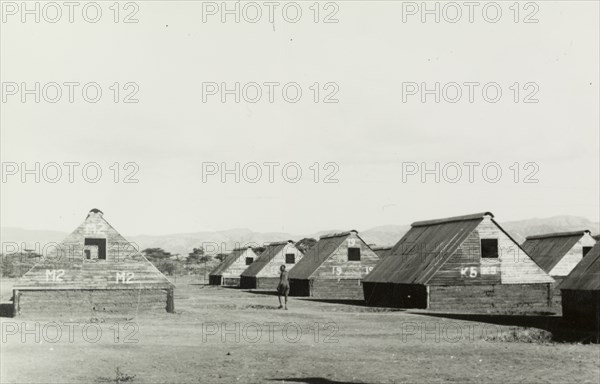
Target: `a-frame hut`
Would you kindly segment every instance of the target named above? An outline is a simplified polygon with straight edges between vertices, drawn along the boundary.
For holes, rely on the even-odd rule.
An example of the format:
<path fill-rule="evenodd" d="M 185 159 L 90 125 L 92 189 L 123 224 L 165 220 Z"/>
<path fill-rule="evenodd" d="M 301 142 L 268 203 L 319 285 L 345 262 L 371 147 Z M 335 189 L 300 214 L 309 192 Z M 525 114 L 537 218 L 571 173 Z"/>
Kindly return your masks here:
<path fill-rule="evenodd" d="M 280 270 L 281 265 L 285 265 L 288 271 L 300 261 L 303 256 L 302 252 L 296 248 L 292 240 L 269 243 L 256 261 L 249 266 L 241 275 L 241 280 L 240 284 L 241 288 L 246 289 L 275 290 L 279 282 Z"/>
<path fill-rule="evenodd" d="M 235 287 L 240 285 L 240 279 L 241 273 L 257 259 L 257 255 L 249 245 L 248 247 L 235 248 L 209 275 L 209 284 L 214 285 L 231 286 Z"/>
<path fill-rule="evenodd" d="M 413 223 L 411 228 L 393 248 L 390 256 L 382 260 L 363 281 L 365 299 L 368 305 L 407 308 L 424 308 L 447 311 L 487 312 L 492 311 L 522 312 L 547 310 L 551 303 L 553 279 L 536 264 L 500 226 L 489 212 Z"/>
<path fill-rule="evenodd" d="M 131 316 L 143 311 L 161 311 L 174 312 L 174 285 L 130 243 L 122 236 L 104 219 L 102 211 L 93 208 L 89 213 L 83 223 L 43 258 L 17 282 L 13 288 L 13 298 L 15 309 L 15 315 L 70 315 L 83 312 L 93 317 L 104 314 L 120 314 Z"/>
<path fill-rule="evenodd" d="M 290 296 L 307 296 L 325 299 L 344 299 L 363 300 L 362 280 L 373 268 L 380 259 L 359 236 L 356 230 L 322 236 L 319 240 L 289 272 L 290 286 Z"/>

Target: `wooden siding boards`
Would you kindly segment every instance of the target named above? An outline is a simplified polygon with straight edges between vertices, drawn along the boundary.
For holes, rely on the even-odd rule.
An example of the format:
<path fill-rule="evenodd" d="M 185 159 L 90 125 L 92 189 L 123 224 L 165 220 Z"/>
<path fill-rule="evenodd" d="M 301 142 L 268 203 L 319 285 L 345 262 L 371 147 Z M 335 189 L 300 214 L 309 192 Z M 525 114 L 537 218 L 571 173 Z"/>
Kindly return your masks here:
<path fill-rule="evenodd" d="M 255 262 L 250 265 L 241 275 L 244 277 L 251 277 L 278 278 L 280 274 L 280 266 L 285 264 L 288 271 L 292 268 L 302 259 L 303 255 L 301 251 L 296 248 L 293 241 L 282 242 L 272 243 L 268 245 Z M 295 263 L 286 263 L 286 254 L 293 254 L 295 257 Z"/>
<path fill-rule="evenodd" d="M 467 285 L 497 283 L 507 284 L 514 283 L 553 283 L 552 279 L 532 261 L 513 239 L 509 237 L 493 219 L 490 213 L 478 215 L 459 216 L 460 220 L 436 220 L 416 223 L 402 239 L 394 247 L 390 256 L 379 263 L 364 281 L 378 283 L 442 285 L 455 284 Z M 480 241 L 483 237 L 498 239 L 499 259 L 482 260 L 480 256 Z M 470 276 L 465 276 L 464 268 L 470 268 L 467 272 Z M 471 266 L 475 269 L 471 273 Z M 422 223 L 431 223 L 426 226 Z"/>
<path fill-rule="evenodd" d="M 547 234 L 527 237 L 526 241 L 522 245 L 523 249 L 548 273 L 552 276 L 566 276 L 580 262 L 583 257 L 583 246 L 592 246 L 597 242 L 591 236 L 589 231 L 584 230 L 582 231 L 568 232 Z"/>
<path fill-rule="evenodd" d="M 506 302 L 511 292 L 517 297 L 523 297 L 519 291 L 535 285 L 532 295 L 542 306 L 548 306 L 551 293 L 549 285 L 555 281 L 536 264 L 510 236 L 494 221 L 492 213 L 487 212 L 479 214 L 414 223 L 409 231 L 393 248 L 390 256 L 382 260 L 364 280 L 365 294 L 368 305 L 378 305 L 383 302 L 413 305 L 422 309 L 425 304 L 423 298 L 412 300 L 406 292 L 416 290 L 418 286 L 428 287 L 428 305 L 441 307 L 436 300 L 440 297 L 444 297 L 444 288 L 436 287 L 455 287 L 446 289 L 455 296 L 455 306 L 482 290 L 500 292 L 498 300 Z M 498 258 L 485 259 L 481 257 L 481 239 L 496 239 L 498 243 Z M 489 295 L 469 305 L 485 307 L 490 305 Z M 378 296 L 387 295 L 386 288 L 394 296 L 387 299 Z M 535 307 L 530 303 L 522 302 L 522 307 Z M 513 285 L 513 288 L 499 288 L 506 285 Z M 400 288 L 390 290 L 389 287 L 394 285 Z"/>
<path fill-rule="evenodd" d="M 296 296 L 310 296 L 319 298 L 350 299 L 362 299 L 363 295 L 361 281 L 379 261 L 378 257 L 358 235 L 355 230 L 343 233 L 323 236 L 289 272 L 290 286 L 290 294 Z M 348 248 L 360 248 L 361 256 L 359 261 L 348 261 Z"/>
<path fill-rule="evenodd" d="M 126 240 L 103 218 L 101 213 L 95 213 L 91 212 L 83 223 L 60 244 L 53 252 L 46 256 L 31 269 L 16 283 L 14 288 L 19 290 L 36 289 L 107 289 L 174 288 L 173 284 L 131 244 Z M 84 243 L 86 237 L 107 239 L 107 260 L 86 260 L 83 255 Z M 58 271 L 46 278 L 47 271 Z M 121 277 L 117 278 L 117 274 L 124 274 L 126 283 Z"/>
<path fill-rule="evenodd" d="M 174 285 L 130 243 L 113 228 L 103 217 L 103 213 L 98 210 L 91 210 L 83 223 L 79 226 L 60 244 L 31 268 L 23 277 L 16 282 L 13 291 L 19 293 L 19 297 L 23 297 L 21 307 L 36 300 L 30 301 L 28 292 L 39 292 L 31 295 L 40 295 L 39 291 L 63 291 L 57 295 L 67 297 L 77 297 L 67 292 L 111 290 L 116 299 L 117 295 L 136 290 L 164 291 L 168 292 L 171 298 Z M 85 238 L 105 239 L 106 243 L 106 260 L 89 260 L 85 258 Z"/>
<path fill-rule="evenodd" d="M 222 281 L 223 285 L 239 285 L 240 277 L 242 273 L 249 267 L 246 264 L 246 258 L 250 257 L 255 261 L 257 257 L 252 248 L 248 247 L 233 250 L 231 254 L 224 260 L 223 265 L 219 272 L 222 277 Z"/>

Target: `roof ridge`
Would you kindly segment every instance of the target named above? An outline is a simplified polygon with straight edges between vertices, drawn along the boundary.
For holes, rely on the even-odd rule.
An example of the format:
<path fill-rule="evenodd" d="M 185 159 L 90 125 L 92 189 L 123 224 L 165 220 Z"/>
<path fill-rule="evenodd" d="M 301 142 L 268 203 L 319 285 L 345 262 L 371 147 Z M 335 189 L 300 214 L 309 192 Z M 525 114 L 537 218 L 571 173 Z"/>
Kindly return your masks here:
<path fill-rule="evenodd" d="M 284 245 L 289 243 L 294 244 L 296 243 L 292 240 L 286 240 L 288 241 L 271 242 L 266 244 L 266 246 L 271 246 Z"/>
<path fill-rule="evenodd" d="M 337 237 L 347 236 L 351 234 L 352 233 L 358 234 L 358 231 L 354 230 L 350 230 L 348 231 L 336 233 L 331 233 L 320 236 L 320 239 L 332 238 Z"/>
<path fill-rule="evenodd" d="M 468 221 L 477 219 L 481 219 L 487 215 L 493 217 L 495 216 L 491 212 L 482 212 L 473 214 L 458 216 L 430 220 L 420 221 L 415 222 L 410 225 L 413 227 L 418 227 L 434 225 L 453 222 L 464 221 Z"/>
<path fill-rule="evenodd" d="M 559 232 L 543 234 L 535 235 L 530 236 L 526 237 L 526 240 L 542 239 L 547 238 L 560 237 L 581 236 L 582 236 L 587 233 L 587 234 L 591 234 L 590 230 L 585 229 L 583 230 L 575 231 Z"/>

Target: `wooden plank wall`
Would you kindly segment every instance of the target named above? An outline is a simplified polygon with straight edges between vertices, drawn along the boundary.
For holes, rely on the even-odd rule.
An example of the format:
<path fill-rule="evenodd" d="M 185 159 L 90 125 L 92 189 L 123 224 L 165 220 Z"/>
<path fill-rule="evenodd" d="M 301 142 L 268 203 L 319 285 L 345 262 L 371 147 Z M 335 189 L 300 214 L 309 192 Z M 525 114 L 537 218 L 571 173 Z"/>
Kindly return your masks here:
<path fill-rule="evenodd" d="M 101 214 L 92 214 L 61 243 L 57 249 L 37 264 L 20 279 L 15 285 L 17 289 L 22 287 L 39 288 L 43 287 L 65 289 L 95 289 L 112 288 L 119 289 L 134 286 L 138 288 L 166 288 L 172 285 L 164 275 L 159 271 L 147 260 L 109 224 L 103 218 Z M 107 260 L 86 260 L 83 253 L 85 238 L 104 238 L 107 242 Z"/>
<path fill-rule="evenodd" d="M 550 283 L 546 284 L 512 284 L 457 286 L 429 286 L 429 309 L 441 311 L 464 312 L 485 313 L 489 312 L 518 313 L 546 311 L 551 310 L 550 304 L 552 299 L 552 288 Z"/>
<path fill-rule="evenodd" d="M 142 290 L 68 290 L 18 291 L 19 311 L 18 316 L 31 317 L 49 316 L 54 317 L 66 317 L 80 315 L 87 315 L 93 318 L 108 315 L 116 315 L 128 317 L 134 317 L 136 313 L 149 312 L 167 312 L 169 289 L 144 289 Z"/>
<path fill-rule="evenodd" d="M 331 279 L 314 279 L 312 283 L 311 292 L 311 297 L 322 299 L 331 299 L 335 300 L 339 299 L 350 300 L 364 300 L 363 288 L 360 279 L 350 279 L 346 278 L 337 280 Z"/>
<path fill-rule="evenodd" d="M 311 276 L 315 279 L 361 279 L 370 272 L 380 259 L 355 233 L 351 233 L 347 238 L 321 265 Z M 348 261 L 348 247 L 359 247 L 361 250 L 361 261 Z"/>
<path fill-rule="evenodd" d="M 261 271 L 257 275 L 257 277 L 279 277 L 280 273 L 280 269 L 279 269 L 281 265 L 286 265 L 286 269 L 289 271 L 303 256 L 302 252 L 299 251 L 294 245 L 290 243 L 283 248 L 280 252 L 275 255 L 273 259 L 265 265 Z M 286 259 L 285 255 L 289 253 L 295 255 L 295 263 L 285 263 Z"/>
<path fill-rule="evenodd" d="M 256 279 L 256 289 L 263 290 L 277 291 L 276 290 L 279 283 L 279 277 L 260 277 Z"/>
<path fill-rule="evenodd" d="M 552 282 L 551 278 L 513 241 L 487 216 L 466 239 L 457 250 L 429 281 L 427 285 L 461 285 L 520 284 L 547 283 Z M 481 259 L 481 239 L 498 239 L 499 259 Z"/>
<path fill-rule="evenodd" d="M 252 257 L 255 261 L 258 257 L 251 249 L 247 249 L 242 253 L 238 257 L 228 268 L 224 269 L 221 273 L 224 279 L 237 279 L 239 285 L 240 274 L 249 266 L 246 263 L 246 257 Z M 224 282 L 223 285 L 229 285 Z"/>
<path fill-rule="evenodd" d="M 239 287 L 240 283 L 240 277 L 239 275 L 236 277 L 227 277 L 223 276 L 222 279 L 222 285 L 224 286 L 235 287 Z"/>

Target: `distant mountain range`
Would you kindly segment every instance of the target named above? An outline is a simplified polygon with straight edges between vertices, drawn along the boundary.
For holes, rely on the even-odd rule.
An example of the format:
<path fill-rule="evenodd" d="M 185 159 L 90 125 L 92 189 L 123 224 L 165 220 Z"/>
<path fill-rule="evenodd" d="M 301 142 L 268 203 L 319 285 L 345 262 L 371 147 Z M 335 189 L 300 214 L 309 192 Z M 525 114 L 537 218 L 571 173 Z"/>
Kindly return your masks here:
<path fill-rule="evenodd" d="M 249 229 L 230 229 L 221 231 L 185 233 L 153 236 L 146 235 L 130 236 L 123 234 L 128 240 L 137 244 L 141 249 L 158 247 L 172 253 L 185 256 L 194 248 L 203 246 L 208 253 L 229 253 L 235 246 L 254 245 L 261 245 L 268 242 L 287 240 L 298 240 L 305 237 L 318 238 L 325 233 L 340 232 L 342 230 L 335 230 L 321 231 L 313 234 L 295 235 L 277 232 L 267 233 L 255 232 Z M 581 217 L 571 216 L 557 216 L 548 218 L 536 218 L 524 220 L 499 223 L 520 243 L 528 236 L 537 234 L 588 229 L 595 235 L 600 232 L 600 223 L 595 223 Z M 0 227 L 0 239 L 3 244 L 3 251 L 8 251 L 11 243 L 16 243 L 20 247 L 34 249 L 36 243 L 44 244 L 62 241 L 66 237 L 67 233 L 57 231 L 37 230 L 31 230 L 9 227 Z M 394 245 L 410 228 L 410 224 L 405 225 L 390 225 L 380 226 L 364 230 L 357 229 L 360 235 L 368 244 L 383 245 Z"/>

